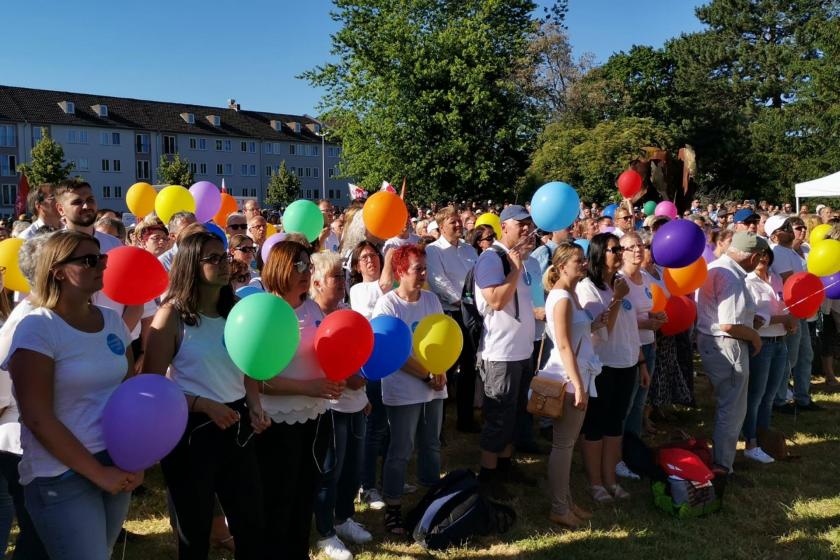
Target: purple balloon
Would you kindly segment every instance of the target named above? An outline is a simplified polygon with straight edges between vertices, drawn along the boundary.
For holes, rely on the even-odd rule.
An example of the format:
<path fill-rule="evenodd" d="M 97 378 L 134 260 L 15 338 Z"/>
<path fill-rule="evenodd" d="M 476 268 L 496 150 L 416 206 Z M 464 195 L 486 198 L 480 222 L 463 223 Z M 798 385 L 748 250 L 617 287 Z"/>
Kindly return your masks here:
<path fill-rule="evenodd" d="M 654 261 L 658 264 L 667 268 L 681 268 L 691 264 L 701 257 L 706 246 L 704 231 L 692 221 L 679 219 L 668 222 L 659 228 L 653 238 L 651 250 Z"/>
<path fill-rule="evenodd" d="M 821 277 L 821 280 L 826 289 L 825 292 L 825 296 L 830 299 L 840 299 L 840 272 L 826 277 Z"/>
<path fill-rule="evenodd" d="M 170 453 L 180 440 L 186 428 L 188 413 L 186 400 L 182 391 L 176 384 L 162 375 L 142 374 L 126 380 L 112 393 L 103 411 L 102 423 L 105 443 L 109 454 L 116 465 L 125 471 L 136 472 L 150 467 Z"/>
<path fill-rule="evenodd" d="M 267 238 L 263 244 L 260 252 L 262 259 L 263 263 L 266 263 L 271 250 L 274 245 L 285 239 L 286 234 L 281 232 L 280 233 L 276 233 Z"/>
<path fill-rule="evenodd" d="M 708 265 L 716 259 L 714 252 L 715 248 L 714 245 L 706 243 L 705 247 L 702 255 Z"/>
<path fill-rule="evenodd" d="M 200 181 L 192 185 L 189 190 L 195 200 L 196 206 L 195 216 L 198 222 L 203 223 L 212 220 L 221 208 L 221 193 L 216 185 L 208 181 Z"/>

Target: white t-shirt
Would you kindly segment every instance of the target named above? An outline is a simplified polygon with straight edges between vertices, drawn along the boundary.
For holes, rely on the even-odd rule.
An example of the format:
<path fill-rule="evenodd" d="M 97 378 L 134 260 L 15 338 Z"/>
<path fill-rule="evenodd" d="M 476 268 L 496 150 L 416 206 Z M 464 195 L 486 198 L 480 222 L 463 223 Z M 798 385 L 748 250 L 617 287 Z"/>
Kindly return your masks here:
<path fill-rule="evenodd" d="M 132 340 L 121 318 L 111 310 L 100 307 L 104 322 L 103 329 L 95 333 L 83 332 L 72 327 L 53 311 L 45 308 L 37 308 L 24 317 L 15 329 L 9 354 L 0 367 L 7 370 L 9 358 L 19 349 L 27 349 L 44 355 L 54 360 L 54 411 L 56 416 L 90 453 L 96 453 L 106 449 L 101 424 L 103 410 L 110 396 L 122 381 L 127 372 L 126 349 Z M 65 472 L 69 469 L 47 451 L 24 424 L 21 429 L 21 442 L 24 453 L 19 468 L 22 484 L 27 484 L 37 477 L 54 477 Z"/>
<path fill-rule="evenodd" d="M 783 284 L 780 277 L 771 271 L 769 275 L 770 283 L 765 282 L 753 272 L 747 274 L 746 285 L 756 305 L 756 315 L 764 318 L 764 325 L 757 331 L 761 337 L 772 337 L 783 336 L 787 333 L 783 324 L 769 324 L 773 315 L 787 315 L 786 306 L 783 299 Z"/>
<path fill-rule="evenodd" d="M 616 368 L 629 368 L 637 364 L 639 360 L 640 339 L 636 311 L 630 299 L 626 296 L 620 304 L 617 318 L 611 333 L 605 326 L 592 333 L 594 351 L 605 366 Z M 613 296 L 613 290 L 608 285 L 605 290 L 599 290 L 589 278 L 585 278 L 576 286 L 576 292 L 582 306 L 595 318 L 607 310 Z"/>
<path fill-rule="evenodd" d="M 594 382 L 596 376 L 601 372 L 601 364 L 594 351 L 590 337 L 592 318 L 588 311 L 578 306 L 571 294 L 567 290 L 553 289 L 549 293 L 545 304 L 546 314 L 546 330 L 553 344 L 549 357 L 544 367 L 537 375 L 555 377 L 567 383 L 567 393 L 575 393 L 574 388 L 564 366 L 557 341 L 554 318 L 555 307 L 560 300 L 570 300 L 572 307 L 572 327 L 571 338 L 572 350 L 575 354 L 582 385 L 591 397 L 598 397 Z"/>
<path fill-rule="evenodd" d="M 109 234 L 97 231 L 94 231 L 94 236 L 99 242 L 101 254 L 106 254 L 113 249 L 123 246 L 123 243 L 117 238 Z"/>
<path fill-rule="evenodd" d="M 447 395 L 446 387 L 439 391 L 435 391 L 423 380 L 401 369 L 382 379 L 382 396 L 384 405 L 394 406 L 424 403 L 436 399 L 445 399 Z M 407 324 L 413 333 L 416 327 L 422 319 L 429 315 L 443 313 L 442 307 L 438 298 L 431 292 L 422 289 L 418 302 L 408 302 L 399 297 L 396 291 L 392 290 L 377 301 L 374 311 L 374 317 L 382 315 L 397 317 Z"/>
<path fill-rule="evenodd" d="M 420 241 L 420 237 L 414 234 L 415 233 L 410 233 L 408 237 L 405 239 L 398 237 L 394 237 L 389 239 L 385 242 L 383 246 L 382 253 L 384 256 L 390 250 L 405 245 L 412 244 L 416 244 Z"/>
<path fill-rule="evenodd" d="M 651 285 L 656 283 L 656 279 L 642 269 L 642 283 L 638 285 L 627 276 L 625 278 L 630 290 L 627 297 L 632 304 L 637 316 L 637 321 L 647 320 L 652 309 L 653 305 L 653 297 L 651 289 Z M 652 330 L 639 328 L 639 338 L 642 345 L 652 344 L 655 340 L 655 332 Z"/>
<path fill-rule="evenodd" d="M 226 320 L 222 317 L 208 317 L 201 314 L 199 324 L 193 326 L 181 323 L 182 332 L 180 345 L 172 360 L 169 370 L 169 376 L 186 394 L 199 396 L 222 403 L 230 403 L 245 397 L 244 374 L 232 361 L 224 345 L 224 332 Z"/>
<path fill-rule="evenodd" d="M 484 318 L 484 327 L 479 348 L 483 360 L 502 362 L 519 361 L 529 359 L 532 353 L 536 330 L 530 289 L 526 282 L 525 270 L 519 274 L 516 293 L 519 309 L 519 320 L 516 319 L 516 305 L 513 297 L 502 310 L 496 311 L 487 303 L 481 291 L 484 288 L 499 286 L 504 283 L 506 277 L 500 255 L 494 251 L 487 249 L 480 255 L 475 267 L 476 299 L 476 307 Z M 507 248 L 497 240 L 493 245 L 506 252 Z"/>
<path fill-rule="evenodd" d="M 337 401 L 329 401 L 329 408 L 335 411 L 343 413 L 355 413 L 364 409 L 368 403 L 366 388 L 352 389 L 346 387 Z M 345 303 L 340 303 L 337 309 L 349 309 Z"/>
<path fill-rule="evenodd" d="M 307 299 L 294 310 L 299 322 L 300 334 L 300 343 L 292 360 L 287 367 L 277 374 L 282 378 L 300 380 L 312 380 L 326 377 L 315 355 L 314 340 L 317 328 L 323 320 L 324 315 L 320 308 L 314 301 Z M 291 424 L 300 423 L 315 419 L 327 409 L 328 403 L 326 399 L 300 395 L 271 395 L 261 394 L 260 397 L 263 408 L 275 422 Z"/>
<path fill-rule="evenodd" d="M 805 260 L 797 253 L 792 249 L 775 244 L 772 249 L 774 257 L 771 267 L 771 271 L 781 276 L 789 272 L 794 273 L 801 272 L 806 270 Z"/>
<path fill-rule="evenodd" d="M 351 308 L 362 315 L 369 320 L 373 317 L 374 308 L 378 299 L 384 295 L 378 280 L 368 282 L 360 282 L 352 286 L 349 291 Z"/>

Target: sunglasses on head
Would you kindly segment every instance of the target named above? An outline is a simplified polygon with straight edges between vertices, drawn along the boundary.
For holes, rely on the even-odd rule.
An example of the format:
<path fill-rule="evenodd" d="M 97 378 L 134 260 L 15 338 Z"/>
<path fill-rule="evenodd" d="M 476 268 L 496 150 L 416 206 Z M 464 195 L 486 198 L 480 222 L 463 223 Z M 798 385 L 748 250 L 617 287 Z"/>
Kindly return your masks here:
<path fill-rule="evenodd" d="M 229 224 L 228 228 L 236 230 L 244 230 L 248 228 L 247 224 Z"/>
<path fill-rule="evenodd" d="M 66 259 L 56 264 L 64 264 L 79 263 L 85 268 L 92 268 L 97 267 L 100 263 L 107 264 L 108 254 L 89 254 L 81 256 Z"/>

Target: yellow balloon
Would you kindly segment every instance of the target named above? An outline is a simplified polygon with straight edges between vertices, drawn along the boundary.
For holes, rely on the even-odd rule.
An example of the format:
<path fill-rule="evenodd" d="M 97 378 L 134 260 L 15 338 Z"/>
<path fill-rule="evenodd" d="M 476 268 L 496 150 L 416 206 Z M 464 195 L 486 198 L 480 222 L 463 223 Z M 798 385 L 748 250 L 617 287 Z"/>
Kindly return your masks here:
<path fill-rule="evenodd" d="M 429 315 L 419 322 L 413 333 L 413 348 L 415 357 L 433 374 L 439 375 L 444 373 L 455 364 L 461 352 L 463 345 L 463 336 L 460 328 L 453 318 L 441 313 Z"/>
<path fill-rule="evenodd" d="M 140 219 L 152 212 L 155 208 L 155 201 L 157 193 L 150 183 L 138 182 L 131 186 L 126 193 L 126 203 L 130 212 Z"/>
<path fill-rule="evenodd" d="M 809 272 L 817 276 L 822 277 L 829 276 L 840 271 L 840 241 L 832 239 L 825 239 L 812 246 L 807 259 L 807 267 Z"/>
<path fill-rule="evenodd" d="M 812 247 L 816 245 L 823 240 L 824 240 L 833 227 L 828 224 L 820 224 L 813 229 L 810 234 L 809 238 L 809 242 Z"/>
<path fill-rule="evenodd" d="M 25 240 L 18 238 L 10 238 L 0 242 L 0 265 L 6 269 L 3 275 L 3 287 L 15 291 L 26 293 L 30 291 L 30 286 L 20 270 L 18 262 L 18 254 Z"/>
<path fill-rule="evenodd" d="M 158 216 L 164 223 L 168 223 L 171 218 L 175 213 L 183 211 L 195 212 L 195 201 L 189 190 L 179 185 L 170 185 L 161 190 L 156 197 L 154 207 Z"/>
<path fill-rule="evenodd" d="M 501 222 L 499 216 L 489 212 L 481 214 L 475 223 L 476 226 L 481 225 L 490 225 L 493 229 L 496 235 L 496 239 L 500 239 L 502 235 L 501 226 Z"/>
<path fill-rule="evenodd" d="M 266 239 L 277 232 L 277 230 L 274 224 L 268 223 L 266 227 Z"/>

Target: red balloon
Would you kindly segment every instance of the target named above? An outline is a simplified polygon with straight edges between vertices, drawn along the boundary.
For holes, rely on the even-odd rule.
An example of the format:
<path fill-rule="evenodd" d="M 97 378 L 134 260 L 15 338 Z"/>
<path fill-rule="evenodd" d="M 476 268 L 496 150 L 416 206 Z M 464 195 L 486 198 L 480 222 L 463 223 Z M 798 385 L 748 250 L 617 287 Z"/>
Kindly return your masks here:
<path fill-rule="evenodd" d="M 631 198 L 637 194 L 641 189 L 643 180 L 640 174 L 634 170 L 630 169 L 625 171 L 618 177 L 617 184 L 620 193 L 626 198 Z"/>
<path fill-rule="evenodd" d="M 801 319 L 806 319 L 815 315 L 819 309 L 825 297 L 825 288 L 819 277 L 808 272 L 798 272 L 788 277 L 783 288 L 783 298 L 791 314 Z"/>
<path fill-rule="evenodd" d="M 672 336 L 683 332 L 689 329 L 696 319 L 696 305 L 692 299 L 686 296 L 675 296 L 670 297 L 666 303 L 665 310 L 668 320 L 660 329 L 661 333 L 667 336 Z"/>
<path fill-rule="evenodd" d="M 339 310 L 328 315 L 317 329 L 314 341 L 314 348 L 317 359 L 327 378 L 336 381 L 341 381 L 358 372 L 370 357 L 373 350 L 374 338 L 372 327 L 366 318 L 354 310 Z"/>
<path fill-rule="evenodd" d="M 139 305 L 149 302 L 164 293 L 168 286 L 168 276 L 163 266 L 153 254 L 136 247 L 124 246 L 113 249 L 108 254 L 108 261 L 103 277 L 103 291 L 108 297 L 117 302 L 126 305 Z"/>

